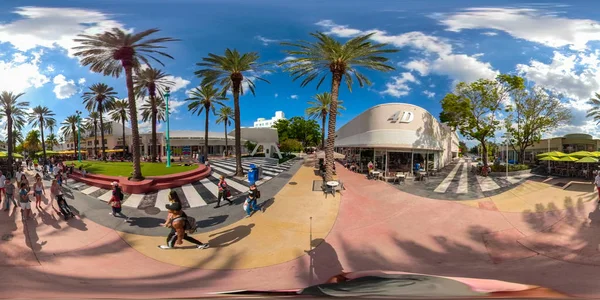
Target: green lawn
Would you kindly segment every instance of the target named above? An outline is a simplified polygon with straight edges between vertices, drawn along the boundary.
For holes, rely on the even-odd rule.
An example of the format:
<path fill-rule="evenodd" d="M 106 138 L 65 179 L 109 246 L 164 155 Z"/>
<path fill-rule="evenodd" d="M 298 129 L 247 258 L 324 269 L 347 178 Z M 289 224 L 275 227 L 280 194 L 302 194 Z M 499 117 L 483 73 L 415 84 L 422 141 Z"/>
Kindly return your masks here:
<path fill-rule="evenodd" d="M 81 164 L 85 170 L 91 173 L 113 176 L 119 176 L 130 177 L 133 170 L 133 164 L 130 162 L 113 162 L 91 161 L 83 161 L 80 163 L 77 161 L 69 161 L 64 163 L 70 165 L 74 162 L 77 169 Z M 142 176 L 157 176 L 178 173 L 192 170 L 198 167 L 197 165 L 187 166 L 180 166 L 177 162 L 172 163 L 170 168 L 166 168 L 166 163 L 161 163 L 141 162 Z"/>

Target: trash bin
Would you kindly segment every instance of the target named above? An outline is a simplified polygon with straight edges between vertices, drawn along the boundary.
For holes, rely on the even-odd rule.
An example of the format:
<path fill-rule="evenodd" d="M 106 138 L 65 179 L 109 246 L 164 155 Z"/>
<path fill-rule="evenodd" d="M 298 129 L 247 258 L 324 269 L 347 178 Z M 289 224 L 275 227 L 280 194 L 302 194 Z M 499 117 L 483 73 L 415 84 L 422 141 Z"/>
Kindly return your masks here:
<path fill-rule="evenodd" d="M 255 164 L 250 164 L 248 174 L 248 180 L 250 184 L 251 185 L 255 183 L 258 179 L 258 170 Z"/>
<path fill-rule="evenodd" d="M 256 180 L 261 180 L 259 179 L 263 178 L 262 171 L 263 173 L 263 169 L 262 165 L 258 165 L 256 166 L 257 170 Z"/>

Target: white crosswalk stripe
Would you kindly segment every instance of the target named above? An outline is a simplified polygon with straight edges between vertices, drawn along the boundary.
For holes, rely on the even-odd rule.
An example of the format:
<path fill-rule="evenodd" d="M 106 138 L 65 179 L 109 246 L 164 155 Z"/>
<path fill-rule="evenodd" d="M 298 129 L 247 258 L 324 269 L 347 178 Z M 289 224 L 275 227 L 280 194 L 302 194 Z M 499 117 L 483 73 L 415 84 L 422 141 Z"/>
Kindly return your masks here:
<path fill-rule="evenodd" d="M 142 200 L 144 196 L 143 194 L 131 194 L 123 204 L 123 206 L 131 207 L 133 208 L 137 208 Z M 110 196 L 109 199 L 110 201 Z"/>
<path fill-rule="evenodd" d="M 191 207 L 198 207 L 207 205 L 207 204 L 201 196 L 197 192 L 191 184 L 187 184 L 181 187 L 190 206 Z"/>
<path fill-rule="evenodd" d="M 88 195 L 98 190 L 100 190 L 100 188 L 95 186 L 91 186 L 83 190 L 81 190 L 81 192 L 87 195 Z"/>
<path fill-rule="evenodd" d="M 112 190 L 111 190 L 98 197 L 98 198 L 103 201 L 108 202 L 109 202 L 112 196 Z M 131 199 L 126 200 L 128 201 Z M 125 205 L 124 203 L 123 205 Z"/>

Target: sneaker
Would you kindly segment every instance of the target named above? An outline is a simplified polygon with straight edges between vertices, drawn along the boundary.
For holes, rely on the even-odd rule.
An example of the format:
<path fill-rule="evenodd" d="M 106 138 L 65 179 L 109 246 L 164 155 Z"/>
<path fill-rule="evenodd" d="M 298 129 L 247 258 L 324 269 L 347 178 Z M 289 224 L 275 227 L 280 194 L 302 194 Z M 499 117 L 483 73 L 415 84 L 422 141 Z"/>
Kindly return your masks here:
<path fill-rule="evenodd" d="M 163 249 L 173 249 L 167 245 L 159 245 L 158 248 Z"/>
<path fill-rule="evenodd" d="M 115 215 L 111 212 L 109 212 L 109 215 L 113 216 Z"/>
<path fill-rule="evenodd" d="M 248 215 L 244 218 L 249 218 L 251 216 L 249 215 Z"/>
<path fill-rule="evenodd" d="M 201 244 L 203 245 L 198 245 L 197 248 L 200 249 L 205 249 L 209 248 L 209 244 Z"/>

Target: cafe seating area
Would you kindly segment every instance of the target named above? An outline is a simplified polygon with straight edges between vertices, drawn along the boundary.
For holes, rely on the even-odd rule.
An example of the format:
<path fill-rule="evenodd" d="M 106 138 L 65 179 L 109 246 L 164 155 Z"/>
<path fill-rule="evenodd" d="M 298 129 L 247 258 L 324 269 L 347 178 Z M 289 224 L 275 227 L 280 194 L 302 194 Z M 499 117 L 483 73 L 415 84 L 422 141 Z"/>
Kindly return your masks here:
<path fill-rule="evenodd" d="M 565 177 L 572 177 L 590 179 L 594 178 L 594 173 L 600 170 L 600 152 L 596 151 L 597 152 L 580 151 L 568 154 L 556 151 L 538 154 L 537 157 L 540 166 L 545 167 L 547 175 Z"/>

